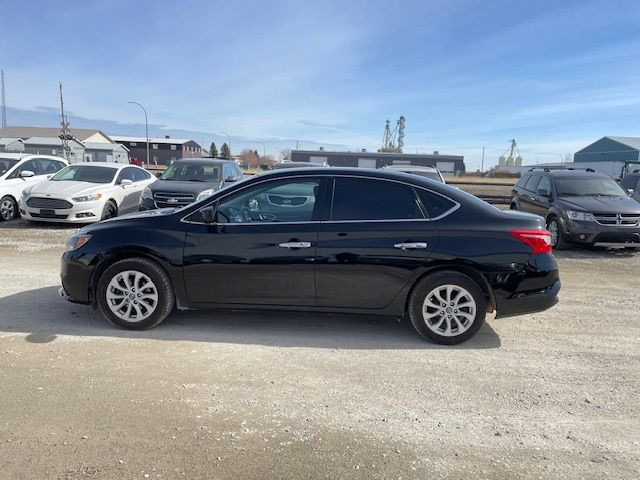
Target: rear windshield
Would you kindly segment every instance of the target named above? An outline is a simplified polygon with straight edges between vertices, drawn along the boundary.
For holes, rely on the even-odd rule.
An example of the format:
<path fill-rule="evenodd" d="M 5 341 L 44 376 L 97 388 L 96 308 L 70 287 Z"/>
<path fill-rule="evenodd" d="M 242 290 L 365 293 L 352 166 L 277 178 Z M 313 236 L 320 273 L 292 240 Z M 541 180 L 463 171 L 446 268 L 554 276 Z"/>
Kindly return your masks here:
<path fill-rule="evenodd" d="M 221 169 L 219 165 L 197 163 L 175 162 L 159 178 L 166 181 L 179 181 L 202 182 L 210 183 L 222 180 L 221 179 Z"/>
<path fill-rule="evenodd" d="M 18 161 L 18 160 L 14 159 L 0 158 L 0 175 L 2 175 L 8 171 L 8 170 L 14 166 L 15 166 Z"/>
<path fill-rule="evenodd" d="M 611 178 L 597 177 L 598 178 L 580 177 L 575 177 L 571 178 L 555 178 L 556 192 L 558 196 L 625 196 L 626 194 L 622 188 Z"/>
<path fill-rule="evenodd" d="M 407 173 L 427 178 L 441 182 L 442 180 L 440 176 L 437 172 L 427 171 L 417 171 L 405 170 L 404 173 Z"/>
<path fill-rule="evenodd" d="M 104 184 L 112 182 L 117 171 L 117 169 L 108 167 L 81 165 L 72 165 L 60 170 L 55 176 L 51 178 L 51 181 L 74 181 Z"/>

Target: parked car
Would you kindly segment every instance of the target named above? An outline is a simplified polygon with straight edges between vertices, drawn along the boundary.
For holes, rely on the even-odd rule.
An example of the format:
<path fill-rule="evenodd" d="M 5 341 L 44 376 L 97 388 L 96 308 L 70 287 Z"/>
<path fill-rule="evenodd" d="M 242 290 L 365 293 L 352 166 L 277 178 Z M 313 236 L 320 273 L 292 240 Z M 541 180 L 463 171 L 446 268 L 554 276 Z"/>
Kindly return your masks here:
<path fill-rule="evenodd" d="M 640 170 L 634 170 L 633 172 L 625 176 L 622 180 L 620 184 L 622 188 L 626 190 L 629 195 L 637 201 L 640 202 Z"/>
<path fill-rule="evenodd" d="M 143 190 L 155 179 L 150 173 L 140 167 L 117 163 L 96 162 L 73 164 L 64 168 L 51 178 L 24 190 L 20 200 L 20 212 L 25 219 L 33 221 L 80 223 L 93 223 L 137 210 L 139 198 Z"/>
<path fill-rule="evenodd" d="M 25 154 L 0 153 L 0 219 L 7 221 L 15 220 L 19 215 L 19 201 L 24 190 L 29 187 L 46 179 L 68 165 L 67 161 L 62 158 L 54 156 Z"/>
<path fill-rule="evenodd" d="M 272 169 L 273 170 L 287 169 L 294 168 L 310 168 L 325 167 L 328 165 L 319 163 L 307 162 L 300 162 L 284 161 L 286 162 L 281 162 L 274 165 Z"/>
<path fill-rule="evenodd" d="M 212 195 L 217 190 L 235 183 L 243 179 L 243 174 L 239 167 L 234 161 L 206 158 L 184 158 L 176 161 L 165 170 L 154 183 L 149 186 L 143 191 L 139 204 L 139 210 L 149 210 L 168 207 L 184 206 Z"/>
<path fill-rule="evenodd" d="M 446 183 L 441 173 L 438 169 L 429 166 L 407 165 L 387 165 L 382 169 L 397 171 L 416 175 L 431 179 L 442 183 Z"/>
<path fill-rule="evenodd" d="M 621 186 L 609 176 L 590 169 L 583 170 L 565 169 L 554 170 L 534 168 L 524 174 L 514 187 L 512 193 L 511 209 L 538 214 L 546 219 L 548 228 L 551 233 L 553 247 L 559 249 L 565 248 L 570 244 L 613 247 L 617 246 L 630 247 L 640 247 L 640 203 L 630 198 Z"/>
<path fill-rule="evenodd" d="M 69 238 L 61 265 L 62 296 L 75 303 L 96 304 L 108 320 L 120 327 L 139 330 L 155 327 L 174 309 L 276 309 L 408 316 L 419 334 L 437 343 L 454 344 L 467 340 L 479 330 L 487 312 L 497 311 L 497 318 L 544 310 L 555 304 L 560 285 L 557 264 L 551 252 L 550 237 L 540 216 L 500 210 L 463 191 L 419 177 L 381 170 L 313 168 L 272 172 L 240 182 L 190 206 L 143 212 L 85 227 Z"/>

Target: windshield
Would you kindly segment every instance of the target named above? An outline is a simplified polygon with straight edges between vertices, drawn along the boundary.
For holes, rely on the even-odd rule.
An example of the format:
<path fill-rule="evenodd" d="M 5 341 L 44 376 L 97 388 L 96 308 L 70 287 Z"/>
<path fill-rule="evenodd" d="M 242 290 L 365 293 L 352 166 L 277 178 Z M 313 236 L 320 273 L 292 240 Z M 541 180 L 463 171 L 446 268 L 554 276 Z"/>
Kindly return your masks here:
<path fill-rule="evenodd" d="M 159 178 L 166 181 L 183 181 L 200 182 L 213 183 L 221 180 L 221 169 L 219 165 L 196 163 L 187 163 L 177 162 L 168 167 L 167 169 Z"/>
<path fill-rule="evenodd" d="M 556 178 L 555 182 L 557 195 L 560 196 L 613 196 L 617 197 L 627 195 L 624 191 L 613 179 L 600 177 L 596 178 L 580 177 L 574 177 L 572 178 Z"/>
<path fill-rule="evenodd" d="M 5 173 L 15 165 L 19 161 L 15 159 L 0 158 L 0 175 L 2 175 Z"/>
<path fill-rule="evenodd" d="M 51 181 L 73 181 L 104 184 L 112 182 L 117 171 L 117 169 L 108 167 L 81 165 L 72 165 L 60 170 L 55 176 L 51 178 Z"/>

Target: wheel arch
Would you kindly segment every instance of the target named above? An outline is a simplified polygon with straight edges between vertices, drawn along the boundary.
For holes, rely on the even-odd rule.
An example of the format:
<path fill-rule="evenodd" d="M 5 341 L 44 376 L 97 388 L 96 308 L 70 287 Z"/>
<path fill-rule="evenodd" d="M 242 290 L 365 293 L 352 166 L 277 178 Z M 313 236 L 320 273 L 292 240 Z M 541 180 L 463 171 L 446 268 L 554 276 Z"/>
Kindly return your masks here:
<path fill-rule="evenodd" d="M 89 284 L 90 291 L 89 296 L 91 304 L 96 305 L 97 300 L 95 292 L 96 292 L 100 278 L 105 271 L 113 264 L 119 261 L 129 259 L 142 258 L 153 262 L 159 266 L 167 276 L 177 302 L 179 297 L 173 277 L 167 268 L 167 264 L 162 258 L 150 251 L 140 248 L 126 248 L 105 254 L 97 263 L 93 270 Z"/>
<path fill-rule="evenodd" d="M 486 300 L 488 314 L 496 309 L 496 301 L 494 293 L 487 280 L 479 270 L 471 266 L 466 265 L 448 264 L 444 264 L 433 268 L 419 276 L 408 289 L 404 304 L 404 313 L 408 312 L 408 307 L 409 301 L 414 290 L 423 279 L 434 274 L 444 272 L 453 272 L 462 274 L 470 278 L 481 290 Z"/>

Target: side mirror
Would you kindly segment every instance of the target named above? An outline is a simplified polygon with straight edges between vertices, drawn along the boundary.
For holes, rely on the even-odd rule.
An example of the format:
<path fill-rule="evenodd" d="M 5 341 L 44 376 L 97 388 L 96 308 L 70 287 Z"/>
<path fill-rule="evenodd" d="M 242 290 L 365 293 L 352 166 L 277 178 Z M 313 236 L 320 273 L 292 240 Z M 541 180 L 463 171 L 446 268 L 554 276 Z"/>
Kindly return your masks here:
<path fill-rule="evenodd" d="M 124 179 L 120 181 L 120 185 L 123 187 L 125 187 L 133 184 L 133 181 L 129 179 Z"/>
<path fill-rule="evenodd" d="M 160 178 L 162 176 L 163 172 L 158 172 L 154 175 L 158 178 Z"/>
<path fill-rule="evenodd" d="M 549 190 L 545 189 L 540 189 L 536 191 L 539 196 L 545 197 L 549 197 L 550 195 L 550 194 Z"/>
<path fill-rule="evenodd" d="M 239 180 L 238 179 L 236 176 L 230 175 L 232 176 L 228 176 L 225 180 L 226 183 L 233 183 Z"/>
<path fill-rule="evenodd" d="M 628 190 L 627 188 L 627 193 L 631 195 L 635 194 L 634 193 L 634 189 L 630 188 Z"/>
<path fill-rule="evenodd" d="M 24 170 L 20 172 L 19 176 L 23 178 L 27 178 L 32 177 L 36 174 L 32 171 L 28 170 Z"/>
<path fill-rule="evenodd" d="M 210 223 L 208 224 L 214 223 L 215 211 L 213 206 L 209 206 L 200 210 L 200 216 L 203 222 L 206 223 Z"/>

